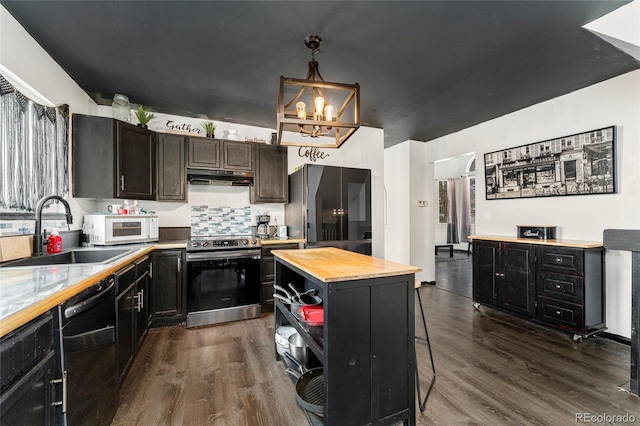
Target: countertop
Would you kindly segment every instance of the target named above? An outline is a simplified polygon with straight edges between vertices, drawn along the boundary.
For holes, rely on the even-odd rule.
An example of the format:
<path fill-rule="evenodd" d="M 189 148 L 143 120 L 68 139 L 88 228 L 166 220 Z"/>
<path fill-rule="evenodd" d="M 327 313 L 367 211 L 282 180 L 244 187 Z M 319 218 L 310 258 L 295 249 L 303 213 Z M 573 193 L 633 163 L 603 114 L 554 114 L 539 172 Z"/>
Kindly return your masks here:
<path fill-rule="evenodd" d="M 276 250 L 272 251 L 275 257 L 309 274 L 323 282 L 333 282 L 375 278 L 408 274 L 414 274 L 421 271 L 421 268 L 389 261 L 332 247 L 325 247 L 321 248 L 313 248 L 302 250 Z"/>
<path fill-rule="evenodd" d="M 263 246 L 267 245 L 288 244 L 295 243 L 299 244 L 301 243 L 305 243 L 306 239 L 296 239 L 292 238 L 284 239 L 279 239 L 275 238 L 273 239 L 261 239 L 261 243 Z"/>
<path fill-rule="evenodd" d="M 480 240 L 495 241 L 542 245 L 559 246 L 581 248 L 595 248 L 604 246 L 602 242 L 592 241 L 569 240 L 557 239 L 548 239 L 548 240 L 528 238 L 522 238 L 506 236 L 486 235 L 478 235 L 476 236 L 470 236 L 469 239 L 474 240 Z"/>
<path fill-rule="evenodd" d="M 132 262 L 157 249 L 186 249 L 186 241 L 173 241 L 152 244 L 139 244 L 124 246 L 116 246 L 119 248 L 126 247 L 134 249 L 132 253 L 117 259 L 111 263 L 101 264 L 81 264 L 11 267 L 0 268 L 0 338 L 97 282 L 111 275 Z M 115 246 L 107 246 L 103 249 L 111 249 Z M 91 247 L 97 249 L 103 247 Z"/>

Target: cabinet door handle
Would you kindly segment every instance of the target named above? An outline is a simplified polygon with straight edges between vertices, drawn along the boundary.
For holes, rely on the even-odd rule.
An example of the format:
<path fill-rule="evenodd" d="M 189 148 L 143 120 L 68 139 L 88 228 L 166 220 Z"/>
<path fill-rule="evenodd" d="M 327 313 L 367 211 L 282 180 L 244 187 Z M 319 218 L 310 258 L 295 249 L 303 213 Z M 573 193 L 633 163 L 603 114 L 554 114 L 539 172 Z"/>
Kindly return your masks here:
<path fill-rule="evenodd" d="M 143 309 L 144 307 L 144 289 L 141 289 L 140 294 L 139 301 L 140 309 Z"/>
<path fill-rule="evenodd" d="M 153 278 L 153 263 L 150 263 L 149 266 L 149 278 Z"/>
<path fill-rule="evenodd" d="M 495 273 L 495 276 L 498 277 L 504 277 L 504 273 Z"/>
<path fill-rule="evenodd" d="M 62 406 L 62 411 L 64 414 L 67 410 L 67 372 L 65 369 L 62 373 L 62 379 L 54 379 L 50 381 L 50 384 L 54 386 L 61 383 L 62 385 L 62 401 L 52 401 L 51 406 Z"/>
<path fill-rule="evenodd" d="M 120 188 L 123 192 L 125 189 L 125 176 L 123 175 L 121 175 L 120 180 Z"/>
<path fill-rule="evenodd" d="M 133 296 L 136 301 L 136 305 L 134 307 L 135 310 L 137 310 L 137 312 L 140 312 L 141 308 L 140 303 L 140 291 Z"/>
<path fill-rule="evenodd" d="M 177 271 L 180 272 L 181 272 L 182 266 L 182 260 L 183 259 L 179 258 L 177 260 Z"/>

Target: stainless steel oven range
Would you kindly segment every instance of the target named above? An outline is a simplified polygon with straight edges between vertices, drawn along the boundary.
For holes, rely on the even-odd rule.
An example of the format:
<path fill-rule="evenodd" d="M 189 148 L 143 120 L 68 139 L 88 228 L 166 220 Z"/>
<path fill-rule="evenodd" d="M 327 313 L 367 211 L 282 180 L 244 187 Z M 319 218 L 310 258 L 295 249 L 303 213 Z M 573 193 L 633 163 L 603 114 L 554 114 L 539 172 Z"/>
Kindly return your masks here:
<path fill-rule="evenodd" d="M 187 269 L 187 328 L 225 322 L 259 317 L 261 313 L 260 305 L 261 265 L 261 239 L 232 237 L 225 238 L 197 237 L 187 241 L 186 265 Z"/>

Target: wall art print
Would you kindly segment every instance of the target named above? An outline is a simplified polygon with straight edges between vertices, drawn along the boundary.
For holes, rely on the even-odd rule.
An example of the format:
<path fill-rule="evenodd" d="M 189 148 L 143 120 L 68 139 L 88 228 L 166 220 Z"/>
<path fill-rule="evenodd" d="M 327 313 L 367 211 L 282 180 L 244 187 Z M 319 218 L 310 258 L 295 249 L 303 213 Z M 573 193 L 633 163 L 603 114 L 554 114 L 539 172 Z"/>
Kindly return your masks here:
<path fill-rule="evenodd" d="M 575 195 L 608 194 L 616 192 L 615 142 L 616 136 L 615 126 L 599 129 L 484 154 L 485 167 L 486 199 L 504 199 Z"/>

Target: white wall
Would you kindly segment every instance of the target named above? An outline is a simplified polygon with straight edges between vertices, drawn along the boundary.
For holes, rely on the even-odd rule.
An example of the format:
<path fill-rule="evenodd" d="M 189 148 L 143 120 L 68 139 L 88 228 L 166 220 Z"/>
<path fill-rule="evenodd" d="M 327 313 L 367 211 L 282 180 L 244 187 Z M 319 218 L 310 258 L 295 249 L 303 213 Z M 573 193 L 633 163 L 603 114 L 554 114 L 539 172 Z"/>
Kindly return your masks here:
<path fill-rule="evenodd" d="M 434 178 L 433 162 L 428 162 L 426 156 L 427 144 L 411 140 L 384 150 L 386 199 L 385 248 L 385 259 L 420 267 L 422 271 L 416 274 L 416 278 L 422 281 L 433 281 L 435 277 L 435 267 L 433 242 L 434 238 L 434 223 L 437 212 L 437 200 L 433 202 L 434 190 L 432 183 Z M 418 201 L 427 201 L 426 207 L 419 207 Z"/>
<path fill-rule="evenodd" d="M 640 114 L 640 69 L 626 74 L 478 125 L 427 143 L 429 162 L 451 157 L 475 150 L 477 175 L 476 226 L 477 234 L 515 235 L 517 225 L 523 223 L 557 224 L 560 236 L 564 239 L 602 241 L 603 230 L 611 228 L 640 229 Z M 486 200 L 484 194 L 484 153 L 610 126 L 617 125 L 616 157 L 618 194 L 600 194 L 564 197 Z M 607 319 L 608 332 L 626 337 L 630 337 L 630 256 L 625 253 L 607 251 L 606 257 Z"/>

